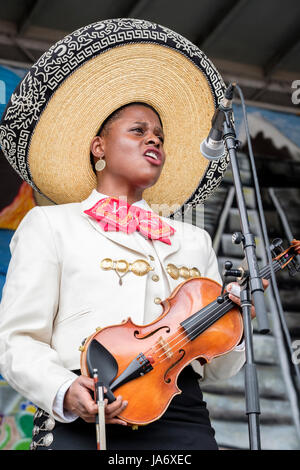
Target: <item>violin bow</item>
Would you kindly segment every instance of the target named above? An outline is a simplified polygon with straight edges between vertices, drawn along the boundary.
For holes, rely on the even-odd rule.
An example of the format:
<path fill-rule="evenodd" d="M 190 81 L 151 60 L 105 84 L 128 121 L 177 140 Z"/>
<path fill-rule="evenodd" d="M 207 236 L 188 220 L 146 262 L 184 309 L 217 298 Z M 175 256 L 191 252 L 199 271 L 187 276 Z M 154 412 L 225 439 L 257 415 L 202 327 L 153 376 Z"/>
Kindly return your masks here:
<path fill-rule="evenodd" d="M 104 390 L 103 385 L 99 382 L 98 375 L 98 370 L 94 368 L 93 372 L 94 388 L 94 398 L 98 408 L 98 413 L 96 417 L 96 430 L 97 450 L 106 450 L 106 438 L 105 409 L 104 394 Z"/>

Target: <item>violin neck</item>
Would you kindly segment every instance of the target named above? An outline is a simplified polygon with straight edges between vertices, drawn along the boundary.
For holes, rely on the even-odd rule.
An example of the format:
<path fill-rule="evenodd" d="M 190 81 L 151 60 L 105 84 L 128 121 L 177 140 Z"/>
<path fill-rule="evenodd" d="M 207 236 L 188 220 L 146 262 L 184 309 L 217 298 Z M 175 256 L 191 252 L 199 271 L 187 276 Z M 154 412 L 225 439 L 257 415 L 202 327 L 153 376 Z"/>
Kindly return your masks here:
<path fill-rule="evenodd" d="M 261 278 L 267 279 L 271 278 L 271 270 L 270 265 L 266 265 L 260 270 L 259 274 Z M 275 273 L 276 272 L 282 269 L 281 265 L 280 264 L 277 260 L 273 260 L 272 262 L 272 266 Z"/>
<path fill-rule="evenodd" d="M 195 313 L 185 320 L 180 324 L 184 329 L 190 340 L 192 340 L 196 338 L 203 332 L 229 311 L 236 305 L 231 299 L 230 300 L 227 293 L 223 297 L 224 301 L 220 303 L 216 300 L 212 302 L 205 307 L 199 311 Z M 271 276 L 271 269 L 269 265 L 267 265 L 261 269 L 259 274 L 262 278 L 269 279 Z M 278 272 L 281 268 L 280 264 L 277 260 L 272 262 L 274 272 Z"/>

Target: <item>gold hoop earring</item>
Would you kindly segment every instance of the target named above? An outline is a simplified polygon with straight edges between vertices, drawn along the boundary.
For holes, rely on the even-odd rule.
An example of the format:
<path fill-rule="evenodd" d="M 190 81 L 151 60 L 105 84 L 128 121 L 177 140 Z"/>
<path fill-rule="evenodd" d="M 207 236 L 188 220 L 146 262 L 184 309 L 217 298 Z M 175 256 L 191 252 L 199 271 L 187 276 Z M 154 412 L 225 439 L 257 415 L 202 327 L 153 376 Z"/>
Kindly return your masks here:
<path fill-rule="evenodd" d="M 103 171 L 106 165 L 106 161 L 102 158 L 98 158 L 100 159 L 96 162 L 95 167 L 96 171 Z"/>

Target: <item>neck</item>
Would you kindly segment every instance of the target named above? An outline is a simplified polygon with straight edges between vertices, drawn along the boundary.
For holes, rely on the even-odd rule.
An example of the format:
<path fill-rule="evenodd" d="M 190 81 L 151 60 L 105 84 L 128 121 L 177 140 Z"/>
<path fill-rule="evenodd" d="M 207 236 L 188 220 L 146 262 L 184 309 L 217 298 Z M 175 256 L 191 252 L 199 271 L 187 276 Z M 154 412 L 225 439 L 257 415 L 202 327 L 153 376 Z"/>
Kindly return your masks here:
<path fill-rule="evenodd" d="M 128 204 L 132 204 L 139 201 L 143 198 L 143 189 L 127 187 L 126 185 L 120 185 L 116 186 L 111 184 L 107 184 L 103 181 L 99 182 L 99 180 L 97 185 L 96 190 L 101 193 L 111 197 L 125 199 Z"/>
<path fill-rule="evenodd" d="M 134 203 L 143 199 L 143 191 L 125 191 L 124 189 L 107 187 L 104 185 L 97 185 L 97 191 L 108 196 L 117 198 L 118 199 L 120 198 L 125 199 L 128 204 L 134 204 Z"/>

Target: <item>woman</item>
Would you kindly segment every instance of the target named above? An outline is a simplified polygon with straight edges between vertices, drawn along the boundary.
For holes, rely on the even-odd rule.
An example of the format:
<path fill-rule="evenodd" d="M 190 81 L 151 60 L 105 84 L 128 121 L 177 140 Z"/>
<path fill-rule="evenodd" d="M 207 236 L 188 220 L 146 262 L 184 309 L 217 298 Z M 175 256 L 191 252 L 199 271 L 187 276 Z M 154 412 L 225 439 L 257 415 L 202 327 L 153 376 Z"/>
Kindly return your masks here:
<path fill-rule="evenodd" d="M 97 198 L 102 199 L 108 196 L 126 199 L 130 205 L 142 201 L 143 191 L 157 181 L 165 161 L 163 145 L 164 136 L 162 126 L 158 115 L 151 107 L 140 104 L 130 104 L 113 114 L 103 127 L 100 134 L 93 139 L 90 148 L 98 169 L 100 160 L 106 164 L 100 166 L 101 171 L 97 171 Z M 132 435 L 132 429 L 117 429 L 118 425 L 127 424 L 117 417 L 127 404 L 119 395 L 116 401 L 106 406 L 106 421 L 108 425 L 107 435 L 109 449 L 166 448 L 190 448 L 217 449 L 206 408 L 199 389 L 197 375 L 189 366 L 182 374 L 178 384 L 186 392 L 174 399 L 165 416 L 158 422 L 147 426 Z M 96 447 L 94 424 L 85 425 L 82 423 L 94 423 L 97 409 L 90 392 L 94 388 L 92 379 L 81 375 L 77 378 L 72 378 L 63 400 L 63 409 L 59 410 L 62 391 L 69 385 L 68 381 L 63 383 L 63 387 L 57 392 L 54 408 L 60 417 L 71 420 L 74 424 L 57 424 L 52 431 L 54 438 L 51 448 L 73 448 L 92 449 Z M 223 368 L 228 364 L 236 371 L 243 363 L 244 357 L 239 348 L 231 354 L 238 356 L 228 362 L 228 358 L 223 359 Z M 211 275 L 217 277 L 216 260 L 205 259 L 205 263 L 210 263 Z M 61 207 L 57 206 L 41 209 L 50 213 Z M 22 226 L 17 234 L 21 238 L 17 246 L 22 244 Z M 43 434 L 37 433 L 34 442 L 39 442 Z M 140 234 L 134 233 L 125 236 L 143 238 Z M 48 272 L 48 289 L 50 289 L 51 273 Z M 114 289 L 112 285 L 110 296 L 114 297 Z M 115 319 L 116 324 L 122 320 L 122 316 Z M 53 326 L 53 337 L 58 334 Z M 70 334 L 75 334 L 70 324 Z M 61 325 L 62 321 L 56 324 L 57 329 Z M 147 245 L 154 242 L 144 240 Z M 80 420 L 72 421 L 78 415 Z M 17 276 L 17 266 L 13 274 Z M 72 277 L 67 278 L 72 285 Z M 41 425 L 39 417 L 36 422 Z M 48 263 L 44 258 L 43 263 Z M 62 259 L 62 264 L 67 262 Z M 64 276 L 60 272 L 59 277 Z"/>
<path fill-rule="evenodd" d="M 148 324 L 162 313 L 162 302 L 183 279 L 173 273 L 172 268 L 185 267 L 191 274 L 195 268 L 200 275 L 221 282 L 209 235 L 204 230 L 182 222 L 158 217 L 143 198 L 144 192 L 156 187 L 166 162 L 175 169 L 172 179 L 165 179 L 173 190 L 174 180 L 179 189 L 186 172 L 176 159 L 176 148 L 165 157 L 163 123 L 167 122 L 169 146 L 179 139 L 184 148 L 192 142 L 185 125 L 173 126 L 174 112 L 164 110 L 165 103 L 172 104 L 168 89 L 152 91 L 153 81 L 157 75 L 157 67 L 145 68 L 145 60 L 153 61 L 153 51 L 146 44 L 140 61 L 140 48 L 135 49 L 129 42 L 130 57 L 128 63 L 124 59 L 128 49 L 116 48 L 121 70 L 117 70 L 111 83 L 126 83 L 125 91 L 117 90 L 123 104 L 120 109 L 109 100 L 105 110 L 104 91 L 99 98 L 98 87 L 82 87 L 82 94 L 86 93 L 86 106 L 76 110 L 75 78 L 84 78 L 87 71 L 96 80 L 97 62 L 94 58 L 68 77 L 38 117 L 28 152 L 31 170 L 25 177 L 33 179 L 46 195 L 57 202 L 55 206 L 35 207 L 23 219 L 11 242 L 12 255 L 1 305 L 1 353 L 0 357 L 1 373 L 13 387 L 40 407 L 35 419 L 32 449 L 96 449 L 94 420 L 98 410 L 92 398 L 93 380 L 80 374 L 80 353 L 77 346 L 97 328 L 119 323 L 130 315 L 135 324 Z M 174 398 L 165 414 L 158 420 L 135 431 L 117 416 L 128 405 L 121 397 L 105 407 L 108 449 L 218 449 L 207 411 L 199 387 L 198 376 L 189 365 L 180 375 L 177 386 L 184 392 Z M 244 364 L 244 348 L 242 343 L 230 352 L 197 369 L 205 381 L 233 376 Z M 80 146 L 86 143 L 97 118 L 96 100 L 101 104 L 100 132 L 92 141 L 90 148 L 95 165 L 96 183 L 86 200 L 79 191 L 87 186 L 86 167 L 86 154 Z M 19 133 L 24 140 L 23 128 L 16 128 L 19 114 L 24 120 L 23 127 L 29 123 L 22 102 L 18 112 L 15 97 L 4 116 L 3 126 L 6 136 Z M 140 223 L 135 227 L 113 223 L 116 211 L 125 207 L 136 216 Z M 136 52 L 138 61 L 132 64 L 132 71 L 144 79 L 132 84 L 124 79 Z M 135 267 L 142 258 L 145 271 L 115 269 L 125 263 Z M 156 223 L 155 230 L 141 225 L 141 215 Z M 153 99 L 160 103 L 164 120 L 148 102 Z M 66 123 L 59 127 L 59 147 L 52 127 L 56 121 Z M 19 95 L 23 100 L 25 85 L 36 83 L 29 73 Z M 3 143 L 9 159 L 17 146 L 6 147 L 10 141 L 8 137 Z M 49 79 L 39 89 L 43 99 L 46 85 L 53 90 L 53 82 Z M 184 63 L 187 69 L 183 88 L 191 86 L 188 64 Z M 101 79 L 105 87 L 108 78 L 101 60 Z M 66 195 L 70 186 L 75 194 L 75 202 L 69 202 Z M 97 24 L 92 36 L 103 34 L 103 24 Z M 70 163 L 67 172 L 60 165 L 69 159 Z M 128 21 L 120 26 L 120 20 L 116 20 L 118 27 L 128 29 Z M 145 103 L 131 97 L 148 96 Z M 168 190 L 165 183 L 160 190 L 165 196 Z M 176 53 L 171 59 L 186 60 Z M 133 19 L 132 29 L 141 32 Z M 36 66 L 35 77 L 40 77 L 40 69 Z M 199 104 L 197 113 L 203 113 L 203 106 Z M 82 38 L 86 39 L 88 31 L 85 27 Z M 53 62 L 53 56 L 40 59 Z M 173 97 L 181 98 L 176 88 Z M 112 63 L 110 56 L 107 65 L 109 71 Z M 68 120 L 60 120 L 64 111 Z M 161 54 L 171 54 L 169 47 Z M 146 83 L 150 75 L 150 92 Z M 88 117 L 84 123 L 83 109 Z M 175 73 L 181 73 L 180 68 L 175 67 Z M 109 19 L 105 26 L 112 26 Z M 54 51 L 61 50 L 61 43 Z M 79 41 L 78 48 L 85 42 Z"/>
<path fill-rule="evenodd" d="M 148 187 L 153 185 L 158 179 L 165 161 L 163 146 L 164 139 L 162 126 L 159 116 L 150 106 L 132 103 L 117 110 L 106 120 L 99 133 L 93 140 L 91 144 L 91 152 L 94 158 L 95 168 L 101 164 L 101 171 L 96 171 L 97 179 L 97 189 L 98 193 L 116 198 L 125 198 L 130 205 L 142 200 L 143 191 Z M 67 393 L 64 402 L 64 409 L 79 415 L 87 422 L 94 422 L 98 410 L 87 388 L 94 390 L 93 380 L 82 376 L 72 384 Z M 107 423 L 116 423 L 126 425 L 127 423 L 115 417 L 119 414 L 127 404 L 120 397 L 106 408 Z M 154 152 L 156 157 L 146 155 Z"/>

